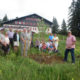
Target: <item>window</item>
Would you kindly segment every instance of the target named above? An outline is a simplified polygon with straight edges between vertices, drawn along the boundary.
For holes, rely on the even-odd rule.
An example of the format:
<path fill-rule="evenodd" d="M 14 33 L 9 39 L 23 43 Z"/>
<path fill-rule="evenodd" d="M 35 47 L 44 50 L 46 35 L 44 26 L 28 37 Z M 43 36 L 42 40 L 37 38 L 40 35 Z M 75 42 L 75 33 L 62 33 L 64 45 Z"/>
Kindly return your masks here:
<path fill-rule="evenodd" d="M 22 23 L 25 25 L 25 22 Z"/>
<path fill-rule="evenodd" d="M 23 24 L 23 21 L 21 21 L 21 24 Z"/>
<path fill-rule="evenodd" d="M 21 22 L 18 23 L 21 24 Z"/>
<path fill-rule="evenodd" d="M 35 29 L 36 31 L 36 28 Z"/>
<path fill-rule="evenodd" d="M 33 29 L 34 31 L 34 26 Z"/>
<path fill-rule="evenodd" d="M 17 23 L 18 24 L 19 24 L 18 20 Z"/>
<path fill-rule="evenodd" d="M 17 21 L 15 21 L 15 24 L 17 24 Z"/>

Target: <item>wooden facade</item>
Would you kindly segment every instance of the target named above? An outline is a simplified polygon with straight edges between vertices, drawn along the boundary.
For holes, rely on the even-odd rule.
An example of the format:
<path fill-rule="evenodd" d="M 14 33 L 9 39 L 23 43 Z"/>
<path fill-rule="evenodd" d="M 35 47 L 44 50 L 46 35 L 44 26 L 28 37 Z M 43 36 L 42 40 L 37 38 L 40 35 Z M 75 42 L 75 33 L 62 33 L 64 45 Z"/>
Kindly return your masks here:
<path fill-rule="evenodd" d="M 38 33 L 39 33 L 38 25 L 39 27 L 38 23 L 39 24 L 42 19 L 45 25 L 47 25 L 47 30 L 46 31 L 47 33 L 51 33 L 52 31 L 52 27 L 51 29 L 52 24 L 53 23 L 44 18 L 36 14 L 32 14 L 32 15 L 25 16 L 20 18 L 14 19 L 3 23 L 3 27 L 7 29 L 9 28 L 13 28 L 14 30 L 17 29 L 22 30 L 24 28 L 29 29 L 30 28 L 33 32 Z M 42 27 L 43 27 L 43 26 L 42 25 Z"/>

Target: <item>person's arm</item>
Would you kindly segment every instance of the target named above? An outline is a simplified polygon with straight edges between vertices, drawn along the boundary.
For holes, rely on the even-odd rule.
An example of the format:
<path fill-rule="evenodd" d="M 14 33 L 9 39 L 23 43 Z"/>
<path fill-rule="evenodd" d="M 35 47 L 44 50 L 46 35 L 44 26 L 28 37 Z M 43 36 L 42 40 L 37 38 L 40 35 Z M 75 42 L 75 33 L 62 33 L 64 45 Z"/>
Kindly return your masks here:
<path fill-rule="evenodd" d="M 13 40 L 15 40 L 15 34 L 13 34 Z"/>
<path fill-rule="evenodd" d="M 72 45 L 75 45 L 76 41 L 76 38 L 74 36 L 72 39 L 72 42 L 73 40 Z"/>
<path fill-rule="evenodd" d="M 25 41 L 23 37 L 21 37 L 21 39 L 25 44 Z"/>
<path fill-rule="evenodd" d="M 0 42 L 1 44 L 1 40 L 0 38 Z"/>
<path fill-rule="evenodd" d="M 31 33 L 31 42 L 32 40 L 32 31 Z"/>
<path fill-rule="evenodd" d="M 8 37 L 8 39 L 10 45 L 10 41 Z"/>
<path fill-rule="evenodd" d="M 6 42 L 4 38 L 4 41 L 1 41 L 2 45 L 6 46 Z"/>
<path fill-rule="evenodd" d="M 76 41 L 73 41 L 72 45 L 75 45 Z"/>
<path fill-rule="evenodd" d="M 31 45 L 32 40 L 32 36 L 30 42 Z"/>
<path fill-rule="evenodd" d="M 22 33 L 21 35 L 21 39 L 24 43 L 24 38 L 22 37 Z"/>
<path fill-rule="evenodd" d="M 50 50 L 50 47 L 48 47 L 48 50 Z"/>
<path fill-rule="evenodd" d="M 20 41 L 20 34 L 18 34 L 19 38 L 19 43 Z"/>
<path fill-rule="evenodd" d="M 50 39 L 50 35 L 49 37 L 49 41 L 52 41 Z"/>
<path fill-rule="evenodd" d="M 59 39 L 58 37 L 56 41 L 57 41 L 58 43 Z"/>
<path fill-rule="evenodd" d="M 54 39 L 54 37 L 52 41 L 56 41 Z"/>
<path fill-rule="evenodd" d="M 51 41 L 50 38 L 49 41 Z"/>

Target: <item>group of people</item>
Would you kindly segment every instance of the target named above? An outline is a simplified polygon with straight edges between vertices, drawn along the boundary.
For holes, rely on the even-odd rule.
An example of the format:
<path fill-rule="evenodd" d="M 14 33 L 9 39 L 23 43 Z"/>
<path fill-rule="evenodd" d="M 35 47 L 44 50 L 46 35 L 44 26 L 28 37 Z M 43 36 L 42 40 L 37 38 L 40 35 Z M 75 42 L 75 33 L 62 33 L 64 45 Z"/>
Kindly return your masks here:
<path fill-rule="evenodd" d="M 17 52 L 20 45 L 21 45 L 21 54 L 27 56 L 27 51 L 30 46 L 31 42 L 32 37 L 31 39 L 31 33 L 30 29 L 26 30 L 27 29 L 22 29 L 24 30 L 20 31 L 20 34 L 18 30 L 13 31 L 11 27 L 9 30 L 10 31 L 7 31 L 3 32 L 5 31 L 0 31 L 0 49 L 2 49 L 3 50 L 5 55 L 9 53 L 10 49 L 12 49 L 16 52 Z M 25 47 L 25 45 L 26 45 L 26 46 Z M 25 50 L 24 51 L 24 49 L 25 49 Z"/>
<path fill-rule="evenodd" d="M 59 39 L 57 35 L 55 33 L 53 37 L 53 35 L 52 32 L 49 37 L 49 41 L 48 42 L 44 42 L 44 40 L 40 42 L 39 39 L 36 39 L 35 47 L 39 48 L 39 50 L 41 50 L 45 52 L 47 50 L 50 52 L 54 52 L 52 51 L 57 52 L 58 52 L 58 45 Z M 72 32 L 70 31 L 68 31 L 68 35 L 66 41 L 66 48 L 65 49 L 64 60 L 62 61 L 67 62 L 68 54 L 70 51 L 72 59 L 72 63 L 75 63 L 75 57 L 74 53 L 75 49 L 76 38 L 73 34 L 72 36 Z"/>
<path fill-rule="evenodd" d="M 23 32 L 22 30 L 20 37 L 21 35 L 20 39 L 21 37 L 20 41 L 21 45 L 21 55 L 23 56 L 27 56 L 27 52 L 31 45 L 32 41 L 32 33 L 30 29 L 26 30 L 27 29 L 23 29 Z"/>
<path fill-rule="evenodd" d="M 14 49 L 14 51 L 17 51 L 19 46 L 21 46 L 21 55 L 23 56 L 27 56 L 27 52 L 31 45 L 31 43 L 33 48 L 33 36 L 31 31 L 29 28 L 28 31 L 25 27 L 21 32 L 20 30 L 20 35 L 18 30 L 15 30 L 15 32 L 12 31 L 12 28 L 10 28 L 8 32 L 7 30 L 4 34 L 4 31 L 0 31 L 0 49 L 2 49 L 3 50 L 5 55 L 10 51 L 10 48 Z M 39 41 L 38 37 L 35 42 L 35 47 L 39 48 L 37 49 L 44 51 L 45 53 L 47 49 L 49 52 L 50 53 L 54 51 L 54 52 L 58 52 L 58 45 L 59 39 L 57 35 L 55 33 L 53 37 L 53 35 L 52 32 L 49 37 L 48 42 L 43 41 L 45 40 Z M 74 53 L 76 40 L 75 36 L 72 35 L 71 31 L 68 31 L 68 36 L 66 40 L 66 47 L 65 52 L 64 61 L 67 61 L 68 53 L 71 52 L 72 59 L 72 63 L 75 63 L 75 57 Z"/>
<path fill-rule="evenodd" d="M 18 49 L 19 45 L 19 36 L 18 31 L 17 29 L 14 33 L 10 27 L 9 31 L 4 31 L 6 32 L 2 31 L 0 33 L 0 46 L 4 52 L 5 55 L 9 53 L 10 49 L 10 45 L 11 47 L 11 48 L 15 50 L 16 51 Z"/>
<path fill-rule="evenodd" d="M 48 49 L 49 53 L 54 52 L 58 52 L 58 45 L 59 39 L 57 35 L 55 33 L 53 37 L 53 35 L 52 32 L 49 37 L 48 42 L 46 42 L 43 40 L 42 39 L 41 43 L 37 37 L 35 44 L 35 47 L 39 48 L 39 50 L 41 50 L 45 52 L 46 52 Z"/>

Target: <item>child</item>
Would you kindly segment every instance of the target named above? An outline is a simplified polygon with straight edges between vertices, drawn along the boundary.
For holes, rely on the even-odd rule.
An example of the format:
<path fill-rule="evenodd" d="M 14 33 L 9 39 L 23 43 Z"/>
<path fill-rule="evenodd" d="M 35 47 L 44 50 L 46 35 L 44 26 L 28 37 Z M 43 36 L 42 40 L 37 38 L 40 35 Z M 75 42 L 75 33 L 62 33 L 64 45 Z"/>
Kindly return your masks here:
<path fill-rule="evenodd" d="M 53 50 L 54 52 L 54 46 L 51 42 L 48 48 L 50 54 Z"/>
<path fill-rule="evenodd" d="M 54 35 L 54 42 L 55 48 L 55 52 L 58 52 L 58 45 L 59 39 L 55 33 Z"/>
<path fill-rule="evenodd" d="M 38 38 L 37 38 L 35 43 L 35 47 L 39 48 L 40 42 Z"/>
<path fill-rule="evenodd" d="M 43 42 L 42 45 L 42 51 L 45 52 L 46 52 L 47 47 L 45 42 Z"/>

